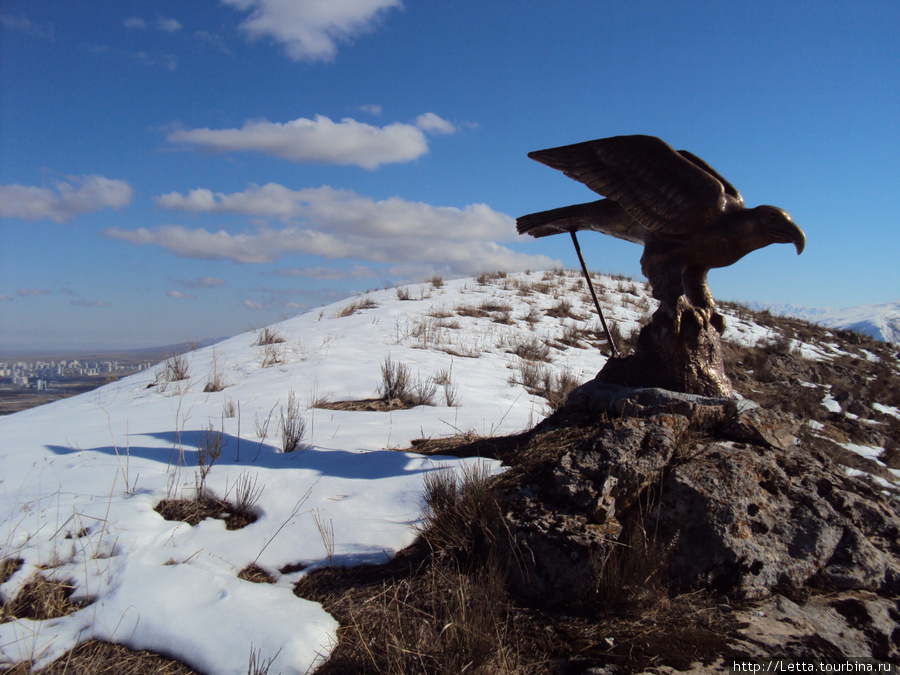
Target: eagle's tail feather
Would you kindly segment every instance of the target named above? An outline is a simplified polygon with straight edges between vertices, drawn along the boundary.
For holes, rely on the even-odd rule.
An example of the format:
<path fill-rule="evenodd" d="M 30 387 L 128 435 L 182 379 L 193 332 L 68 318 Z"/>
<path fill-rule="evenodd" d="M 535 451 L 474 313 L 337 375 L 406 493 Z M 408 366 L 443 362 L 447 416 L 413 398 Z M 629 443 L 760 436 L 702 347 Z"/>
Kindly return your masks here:
<path fill-rule="evenodd" d="M 542 237 L 555 234 L 583 229 L 584 223 L 584 205 L 578 204 L 530 214 L 517 218 L 517 231 L 521 234 L 528 234 L 535 237 Z"/>

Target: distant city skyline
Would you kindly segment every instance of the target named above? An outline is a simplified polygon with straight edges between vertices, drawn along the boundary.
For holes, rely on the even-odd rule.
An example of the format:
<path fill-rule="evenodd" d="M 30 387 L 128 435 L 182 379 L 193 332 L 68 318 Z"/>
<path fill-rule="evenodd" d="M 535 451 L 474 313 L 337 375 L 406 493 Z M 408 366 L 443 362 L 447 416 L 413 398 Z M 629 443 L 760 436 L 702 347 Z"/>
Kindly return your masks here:
<path fill-rule="evenodd" d="M 366 290 L 445 276 L 578 265 L 568 238 L 526 239 L 515 232 L 515 216 L 597 198 L 589 189 L 525 157 L 532 150 L 619 134 L 648 133 L 702 157 L 736 186 L 750 206 L 768 202 L 786 209 L 807 233 L 807 248 L 799 259 L 789 246 L 772 246 L 709 276 L 716 299 L 839 308 L 893 301 L 900 297 L 900 237 L 894 201 L 900 166 L 900 5 L 894 1 L 687 3 L 523 0 L 514 7 L 494 0 L 458 6 L 409 0 L 333 0 L 313 13 L 308 3 L 267 0 L 100 0 L 87 4 L 5 0 L 0 9 L 0 351 L 138 348 L 237 334 Z M 590 268 L 640 278 L 640 247 L 586 232 L 581 241 Z"/>

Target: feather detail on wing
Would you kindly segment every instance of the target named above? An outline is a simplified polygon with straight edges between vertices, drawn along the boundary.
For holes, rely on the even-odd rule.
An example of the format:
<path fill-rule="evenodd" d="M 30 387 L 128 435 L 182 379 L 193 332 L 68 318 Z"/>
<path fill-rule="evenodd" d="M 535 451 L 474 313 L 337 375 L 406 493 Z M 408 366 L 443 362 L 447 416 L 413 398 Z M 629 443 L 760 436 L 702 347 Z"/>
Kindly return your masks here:
<path fill-rule="evenodd" d="M 517 229 L 520 234 L 528 234 L 537 238 L 560 233 L 587 230 L 596 231 L 638 244 L 643 244 L 645 240 L 646 230 L 636 222 L 616 203 L 606 198 L 590 203 L 573 205 L 527 215 L 517 218 Z"/>
<path fill-rule="evenodd" d="M 726 187 L 719 179 L 692 159 L 678 153 L 662 140 L 648 136 L 620 136 L 528 153 L 529 157 L 560 171 L 620 205 L 628 215 L 648 231 L 664 236 L 677 236 L 691 234 L 719 217 L 727 206 Z M 737 192 L 728 184 L 731 191 Z"/>

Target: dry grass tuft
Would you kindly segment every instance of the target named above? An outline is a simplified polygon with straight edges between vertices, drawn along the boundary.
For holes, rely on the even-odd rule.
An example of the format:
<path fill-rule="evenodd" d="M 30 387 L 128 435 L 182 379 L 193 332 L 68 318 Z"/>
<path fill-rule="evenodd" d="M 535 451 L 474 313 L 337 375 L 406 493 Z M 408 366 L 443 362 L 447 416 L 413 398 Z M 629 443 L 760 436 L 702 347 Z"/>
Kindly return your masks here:
<path fill-rule="evenodd" d="M 89 640 L 78 645 L 45 668 L 40 671 L 42 675 L 195 675 L 195 671 L 177 661 L 146 651 L 135 651 L 123 646 L 96 640 Z M 22 664 L 10 670 L 4 671 L 10 675 L 25 675 L 31 671 L 29 664 Z"/>
<path fill-rule="evenodd" d="M 227 530 L 239 530 L 257 520 L 257 515 L 251 511 L 244 511 L 225 501 L 206 495 L 202 495 L 194 499 L 165 499 L 158 503 L 153 509 L 166 520 L 184 522 L 193 526 L 205 519 L 210 518 L 224 520 Z"/>
<path fill-rule="evenodd" d="M 352 315 L 359 311 L 376 308 L 378 305 L 375 301 L 367 297 L 363 297 L 356 301 L 350 303 L 337 312 L 334 316 L 337 318 L 347 317 Z"/>
<path fill-rule="evenodd" d="M 293 389 L 289 391 L 288 397 L 287 408 L 282 408 L 279 426 L 282 437 L 282 449 L 284 453 L 290 453 L 303 449 L 302 442 L 306 433 L 306 422 L 303 418 L 300 411 L 300 404 Z"/>
<path fill-rule="evenodd" d="M 505 573 L 494 556 L 476 557 L 476 552 L 485 553 L 497 542 L 492 532 L 503 520 L 488 471 L 476 464 L 459 477 L 454 472 L 436 471 L 426 476 L 426 501 L 428 505 L 419 545 L 397 556 L 391 563 L 381 567 L 323 570 L 305 578 L 295 587 L 298 595 L 319 601 L 340 620 L 339 642 L 329 659 L 316 671 L 321 675 L 340 673 L 453 673 L 474 672 L 497 673 L 530 672 L 514 647 L 520 641 L 512 605 L 505 589 Z"/>
<path fill-rule="evenodd" d="M 550 347 L 537 337 L 528 337 L 530 338 L 520 340 L 511 347 L 510 352 L 527 361 L 536 362 L 546 362 L 550 360 Z"/>
<path fill-rule="evenodd" d="M 0 623 L 17 619 L 27 619 L 38 621 L 62 617 L 73 613 L 85 605 L 79 603 L 74 603 L 69 599 L 74 590 L 74 586 L 68 581 L 53 581 L 37 573 L 23 585 L 14 598 L 0 606 Z"/>
<path fill-rule="evenodd" d="M 213 347 L 212 370 L 203 391 L 207 393 L 222 391 L 227 385 L 224 379 L 224 375 L 218 364 L 218 355 L 216 349 Z"/>
<path fill-rule="evenodd" d="M 257 339 L 254 345 L 257 346 L 264 346 L 284 343 L 285 339 L 275 327 L 268 326 L 259 330 L 257 334 Z"/>
<path fill-rule="evenodd" d="M 183 355 L 170 355 L 164 362 L 161 370 L 156 373 L 157 383 L 165 383 L 181 381 L 189 379 L 189 366 L 187 358 Z"/>
<path fill-rule="evenodd" d="M 255 583 L 275 584 L 275 578 L 267 571 L 255 563 L 254 563 L 241 570 L 238 574 L 238 578 Z"/>
<path fill-rule="evenodd" d="M 20 558 L 7 557 L 0 561 L 0 584 L 7 582 L 22 566 L 25 562 Z"/>
<path fill-rule="evenodd" d="M 558 300 L 557 304 L 545 311 L 545 314 L 550 317 L 562 319 L 563 318 L 579 318 L 573 311 L 573 307 L 571 302 L 564 298 Z"/>
<path fill-rule="evenodd" d="M 502 520 L 502 513 L 496 496 L 491 486 L 492 480 L 491 473 L 483 463 L 464 467 L 461 477 L 451 470 L 439 470 L 425 474 L 425 509 L 420 530 L 422 538 L 433 551 L 469 556 L 483 554 L 495 544 L 497 539 L 496 527 Z"/>

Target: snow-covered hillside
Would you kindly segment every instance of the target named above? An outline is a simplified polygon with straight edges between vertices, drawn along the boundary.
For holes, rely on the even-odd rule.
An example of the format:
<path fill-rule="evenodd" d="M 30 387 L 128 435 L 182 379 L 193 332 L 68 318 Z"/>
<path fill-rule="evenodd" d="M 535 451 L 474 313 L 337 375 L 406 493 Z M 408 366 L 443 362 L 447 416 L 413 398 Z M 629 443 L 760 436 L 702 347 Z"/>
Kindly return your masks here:
<path fill-rule="evenodd" d="M 892 302 L 840 309 L 803 307 L 789 304 L 780 304 L 770 305 L 752 302 L 746 304 L 752 309 L 760 311 L 767 309 L 773 314 L 798 318 L 827 327 L 851 330 L 865 334 L 882 341 L 900 344 L 900 300 Z"/>
<path fill-rule="evenodd" d="M 336 622 L 319 605 L 296 597 L 291 589 L 300 577 L 319 566 L 382 562 L 413 541 L 422 510 L 423 475 L 444 468 L 460 471 L 478 461 L 497 471 L 500 466 L 485 460 L 422 456 L 402 451 L 412 440 L 473 432 L 479 435 L 506 434 L 530 428 L 547 414 L 546 401 L 522 385 L 530 377 L 547 382 L 567 372 L 580 381 L 592 378 L 606 361 L 595 338 L 597 319 L 578 273 L 559 271 L 547 273 L 493 275 L 379 291 L 324 307 L 272 326 L 269 332 L 285 341 L 260 346 L 262 331 L 247 333 L 185 355 L 188 380 L 166 381 L 162 365 L 85 394 L 0 419 L 0 559 L 12 573 L 0 586 L 5 603 L 37 575 L 69 583 L 82 607 L 68 616 L 46 620 L 19 618 L 0 624 L 0 665 L 32 659 L 39 668 L 78 643 L 93 637 L 171 655 L 203 673 L 246 673 L 251 655 L 273 660 L 270 672 L 305 673 L 326 657 L 335 643 Z M 163 500 L 196 496 L 200 453 L 209 449 L 210 431 L 222 434 L 222 453 L 204 478 L 207 491 L 231 502 L 249 485 L 257 486 L 256 522 L 231 531 L 220 518 L 192 525 L 162 518 L 154 509 Z M 377 397 L 386 358 L 405 365 L 424 389 L 434 388 L 433 405 L 388 411 L 324 409 L 323 404 Z M 607 317 L 627 337 L 655 306 L 642 283 L 599 276 L 597 281 Z M 299 451 L 283 453 L 279 421 L 291 397 L 299 400 L 306 431 Z M 770 339 L 770 331 L 746 319 L 731 317 L 725 338 L 751 345 Z M 274 578 L 274 584 L 252 583 L 237 576 L 255 563 Z M 799 344 L 800 350 L 820 359 L 822 350 Z M 221 391 L 204 391 L 213 379 L 225 385 Z"/>

